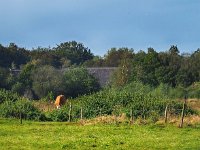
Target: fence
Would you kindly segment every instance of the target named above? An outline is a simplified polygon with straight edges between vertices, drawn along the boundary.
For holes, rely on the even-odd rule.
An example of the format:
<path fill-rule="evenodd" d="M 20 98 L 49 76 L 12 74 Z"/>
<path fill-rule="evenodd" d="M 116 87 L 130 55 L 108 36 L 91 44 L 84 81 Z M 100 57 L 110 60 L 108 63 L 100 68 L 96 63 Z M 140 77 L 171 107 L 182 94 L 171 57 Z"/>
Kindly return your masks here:
<path fill-rule="evenodd" d="M 148 116 L 148 117 L 144 115 L 135 116 L 136 112 L 140 112 L 144 111 L 142 107 L 140 110 L 135 110 L 132 108 L 128 108 L 123 110 L 125 111 L 119 111 L 122 113 L 116 112 L 115 114 L 114 110 L 111 114 L 104 113 L 101 107 L 97 108 L 95 113 L 93 117 L 87 115 L 91 112 L 88 112 L 87 108 L 82 107 L 80 106 L 74 105 L 71 103 L 69 103 L 65 106 L 59 110 L 55 110 L 53 111 L 64 114 L 59 117 L 62 117 L 65 116 L 63 121 L 61 118 L 60 119 L 62 120 L 54 120 L 57 121 L 62 121 L 74 122 L 82 120 L 84 120 L 92 118 L 105 116 L 109 115 L 114 117 L 113 122 L 117 123 L 118 117 L 123 114 L 125 114 L 126 118 L 126 122 L 128 121 L 131 125 L 134 124 L 134 121 L 139 118 L 143 120 L 151 119 L 153 121 L 151 122 L 156 122 L 161 116 L 164 120 L 165 125 L 166 124 L 170 121 L 169 120 L 170 115 L 177 116 L 181 116 L 180 123 L 179 127 L 181 128 L 183 127 L 184 117 L 187 112 L 186 111 L 187 109 L 186 100 L 184 100 L 182 109 L 176 109 L 175 111 L 172 105 L 171 108 L 169 104 L 167 104 L 164 110 L 161 114 L 156 114 L 158 113 L 153 114 L 153 113 Z"/>

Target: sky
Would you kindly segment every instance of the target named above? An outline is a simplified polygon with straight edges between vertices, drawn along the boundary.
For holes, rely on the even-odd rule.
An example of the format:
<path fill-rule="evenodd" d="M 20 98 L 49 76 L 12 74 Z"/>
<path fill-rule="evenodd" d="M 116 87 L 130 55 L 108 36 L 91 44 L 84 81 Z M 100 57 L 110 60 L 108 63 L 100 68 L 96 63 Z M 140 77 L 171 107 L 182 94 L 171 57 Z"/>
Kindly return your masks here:
<path fill-rule="evenodd" d="M 74 40 L 82 43 L 91 50 L 93 54 L 103 56 L 110 48 L 114 47 L 118 48 L 123 47 L 133 48 L 136 52 L 140 50 L 147 50 L 148 47 L 152 47 L 157 51 L 168 51 L 171 45 L 177 45 L 180 51 L 191 53 L 200 48 L 200 0 L 0 0 L 0 44 L 7 46 L 10 42 L 15 43 L 19 46 L 29 49 L 40 47 L 54 47 L 58 44 L 65 42 Z"/>

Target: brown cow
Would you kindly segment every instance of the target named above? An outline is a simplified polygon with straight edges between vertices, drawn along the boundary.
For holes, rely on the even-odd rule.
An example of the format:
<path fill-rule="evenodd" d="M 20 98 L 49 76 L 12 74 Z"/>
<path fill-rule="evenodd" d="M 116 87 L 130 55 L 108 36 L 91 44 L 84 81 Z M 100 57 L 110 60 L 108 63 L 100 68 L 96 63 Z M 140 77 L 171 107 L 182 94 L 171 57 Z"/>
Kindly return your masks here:
<path fill-rule="evenodd" d="M 55 104 L 57 109 L 61 109 L 59 108 L 66 103 L 66 99 L 64 95 L 60 95 L 58 96 L 57 96 L 56 100 L 54 104 Z"/>

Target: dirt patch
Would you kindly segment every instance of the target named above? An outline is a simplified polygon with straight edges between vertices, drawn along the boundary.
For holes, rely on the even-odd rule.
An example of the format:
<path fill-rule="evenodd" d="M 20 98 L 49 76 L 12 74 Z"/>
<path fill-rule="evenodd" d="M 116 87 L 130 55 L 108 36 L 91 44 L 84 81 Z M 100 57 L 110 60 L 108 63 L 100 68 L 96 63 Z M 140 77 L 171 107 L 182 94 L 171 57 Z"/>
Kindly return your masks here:
<path fill-rule="evenodd" d="M 34 106 L 38 108 L 40 110 L 44 112 L 53 111 L 55 108 L 56 110 L 56 108 L 53 102 L 49 102 L 39 101 L 35 101 L 34 104 Z"/>
<path fill-rule="evenodd" d="M 191 108 L 198 111 L 200 114 L 200 99 L 188 99 L 187 101 L 187 105 Z"/>
<path fill-rule="evenodd" d="M 119 123 L 123 123 L 128 122 L 129 119 L 127 118 L 125 114 L 121 114 L 120 116 L 110 115 L 101 116 L 91 119 L 84 120 L 80 120 L 80 122 L 82 125 L 86 125 L 99 124 L 108 124 Z"/>

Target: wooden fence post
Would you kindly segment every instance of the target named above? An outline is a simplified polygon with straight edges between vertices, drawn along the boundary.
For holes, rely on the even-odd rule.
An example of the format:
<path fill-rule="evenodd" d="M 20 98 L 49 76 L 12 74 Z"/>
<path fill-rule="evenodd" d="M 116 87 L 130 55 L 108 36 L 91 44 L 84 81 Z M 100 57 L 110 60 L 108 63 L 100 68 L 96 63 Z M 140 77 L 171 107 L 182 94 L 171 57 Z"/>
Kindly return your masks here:
<path fill-rule="evenodd" d="M 20 116 L 19 115 L 20 119 L 20 124 L 22 124 L 22 108 L 23 110 L 22 105 L 22 99 L 20 99 L 20 105 L 19 110 L 20 108 L 19 112 L 20 110 L 19 114 Z"/>
<path fill-rule="evenodd" d="M 133 119 L 133 108 L 131 108 L 130 113 L 130 125 L 132 125 L 134 120 Z"/>
<path fill-rule="evenodd" d="M 83 111 L 81 106 L 81 121 L 83 118 Z"/>
<path fill-rule="evenodd" d="M 22 110 L 20 110 L 20 124 L 22 124 Z"/>
<path fill-rule="evenodd" d="M 167 103 L 165 110 L 165 125 L 167 123 L 168 119 L 168 105 Z"/>
<path fill-rule="evenodd" d="M 184 117 L 185 113 L 186 103 L 187 97 L 185 96 L 182 110 L 181 117 L 181 121 L 179 127 L 182 128 L 183 127 Z"/>
<path fill-rule="evenodd" d="M 69 113 L 69 117 L 68 122 L 71 122 L 71 114 L 72 106 L 70 101 L 70 106 Z"/>

